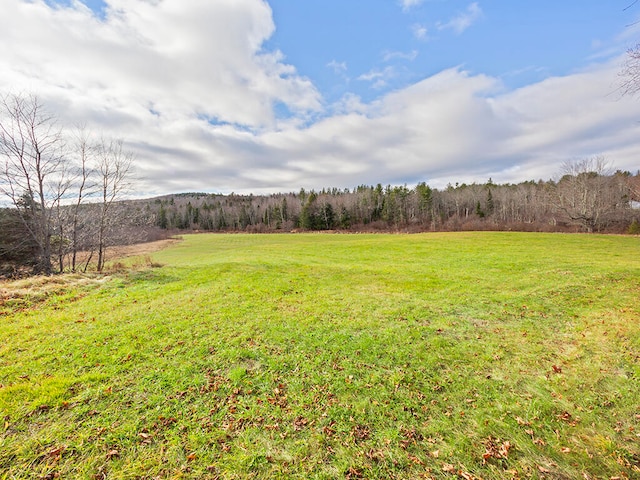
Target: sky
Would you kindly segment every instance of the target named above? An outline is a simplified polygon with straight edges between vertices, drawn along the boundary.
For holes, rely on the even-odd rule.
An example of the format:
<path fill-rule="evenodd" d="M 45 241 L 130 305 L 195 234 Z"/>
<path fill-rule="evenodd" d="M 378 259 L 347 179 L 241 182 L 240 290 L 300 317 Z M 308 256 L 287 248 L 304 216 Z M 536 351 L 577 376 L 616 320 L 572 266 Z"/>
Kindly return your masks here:
<path fill-rule="evenodd" d="M 564 163 L 601 155 L 615 168 L 635 173 L 640 167 L 640 99 L 622 95 L 620 74 L 629 48 L 640 42 L 640 5 L 628 0 L 535 1 L 481 0 L 0 0 L 0 93 L 34 93 L 63 125 L 84 126 L 96 137 L 118 137 L 135 156 L 138 197 L 183 192 L 264 194 L 323 188 L 351 188 L 364 184 L 414 185 L 421 181 L 440 189 L 450 183 L 517 182 L 558 177 Z"/>

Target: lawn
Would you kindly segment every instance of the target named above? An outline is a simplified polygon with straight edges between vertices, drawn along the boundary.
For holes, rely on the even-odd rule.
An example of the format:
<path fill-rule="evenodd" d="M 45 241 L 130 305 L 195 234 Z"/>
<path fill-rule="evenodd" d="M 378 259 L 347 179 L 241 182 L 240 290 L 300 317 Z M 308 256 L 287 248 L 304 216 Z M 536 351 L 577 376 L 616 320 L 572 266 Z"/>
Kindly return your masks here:
<path fill-rule="evenodd" d="M 640 241 L 639 237 L 516 233 L 440 233 L 412 235 L 291 234 L 287 235 L 190 235 L 171 247 L 152 254 L 152 266 L 135 267 L 107 277 L 62 276 L 13 297 L 5 295 L 0 316 L 0 478 L 163 478 L 284 478 L 585 479 L 640 478 Z"/>

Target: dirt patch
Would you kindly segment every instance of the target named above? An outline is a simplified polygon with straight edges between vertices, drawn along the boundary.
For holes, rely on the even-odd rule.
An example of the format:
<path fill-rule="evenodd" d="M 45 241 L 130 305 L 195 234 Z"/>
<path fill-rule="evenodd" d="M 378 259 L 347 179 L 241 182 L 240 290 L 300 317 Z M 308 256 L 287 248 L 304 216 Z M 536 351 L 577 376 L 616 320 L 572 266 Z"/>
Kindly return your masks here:
<path fill-rule="evenodd" d="M 123 246 L 118 246 L 110 247 L 107 251 L 107 256 L 110 261 L 133 256 L 138 256 L 147 255 L 167 248 L 181 241 L 181 238 L 171 238 L 152 242 Z"/>

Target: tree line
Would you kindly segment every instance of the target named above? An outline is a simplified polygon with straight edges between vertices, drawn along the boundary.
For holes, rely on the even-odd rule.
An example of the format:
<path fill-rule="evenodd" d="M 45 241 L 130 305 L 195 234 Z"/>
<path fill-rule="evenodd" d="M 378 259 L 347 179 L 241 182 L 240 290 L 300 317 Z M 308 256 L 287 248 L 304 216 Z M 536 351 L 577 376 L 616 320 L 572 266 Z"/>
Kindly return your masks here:
<path fill-rule="evenodd" d="M 328 189 L 262 196 L 195 193 L 171 195 L 150 200 L 156 226 L 166 230 L 271 232 L 299 230 L 394 231 L 501 230 L 611 232 L 637 232 L 640 215 L 640 173 L 611 171 L 605 159 L 597 157 L 565 164 L 559 180 L 529 181 L 513 184 L 496 184 L 490 179 L 484 183 L 450 185 L 443 189 L 432 188 L 423 182 L 413 187 L 403 186 L 362 185 L 352 189 Z"/>

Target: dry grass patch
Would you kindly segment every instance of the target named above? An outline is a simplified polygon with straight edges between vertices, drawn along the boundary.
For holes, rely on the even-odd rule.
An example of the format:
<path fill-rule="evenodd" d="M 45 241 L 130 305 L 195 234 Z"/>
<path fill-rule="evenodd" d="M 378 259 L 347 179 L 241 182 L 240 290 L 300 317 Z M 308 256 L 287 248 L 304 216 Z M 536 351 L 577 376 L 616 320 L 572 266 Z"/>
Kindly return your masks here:
<path fill-rule="evenodd" d="M 112 259 L 117 260 L 130 257 L 150 255 L 151 254 L 174 245 L 180 242 L 182 238 L 176 237 L 157 241 L 138 244 L 112 247 L 108 249 L 108 256 Z"/>
<path fill-rule="evenodd" d="M 20 310 L 31 308 L 45 301 L 53 296 L 57 296 L 65 294 L 72 290 L 100 284 L 108 280 L 108 276 L 98 276 L 91 274 L 70 273 L 56 276 L 37 276 L 16 280 L 0 282 L 0 316 L 14 313 Z"/>
<path fill-rule="evenodd" d="M 140 244 L 114 247 L 109 250 L 111 261 L 106 264 L 105 271 L 101 274 L 90 272 L 82 273 L 76 272 L 50 276 L 41 275 L 12 280 L 0 280 L 0 315 L 8 315 L 17 311 L 32 308 L 52 297 L 68 294 L 72 290 L 81 290 L 91 286 L 104 283 L 110 279 L 112 274 L 133 270 L 139 270 L 147 268 L 155 268 L 163 266 L 151 258 L 151 254 L 176 244 L 181 239 L 175 238 Z M 80 263 L 87 260 L 80 254 L 79 259 Z"/>

